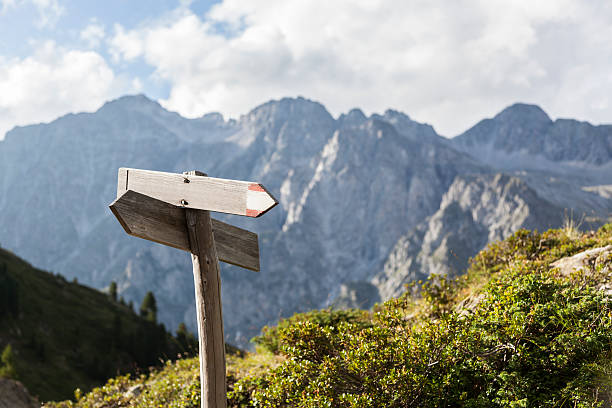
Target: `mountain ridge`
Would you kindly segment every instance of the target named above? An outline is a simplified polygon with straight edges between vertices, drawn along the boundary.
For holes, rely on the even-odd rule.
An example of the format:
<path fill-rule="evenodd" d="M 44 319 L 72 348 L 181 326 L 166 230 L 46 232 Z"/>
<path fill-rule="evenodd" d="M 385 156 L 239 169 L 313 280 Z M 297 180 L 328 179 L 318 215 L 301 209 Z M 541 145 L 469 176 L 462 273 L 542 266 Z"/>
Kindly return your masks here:
<path fill-rule="evenodd" d="M 161 306 L 160 319 L 173 328 L 182 320 L 195 327 L 189 257 L 172 249 L 125 236 L 106 207 L 114 199 L 117 167 L 128 167 L 176 172 L 198 169 L 212 176 L 261 182 L 281 201 L 279 206 L 257 221 L 217 214 L 220 219 L 259 233 L 263 272 L 257 275 L 223 265 L 223 293 L 227 340 L 242 345 L 265 324 L 292 313 L 333 304 L 335 298 L 361 287 L 374 300 L 370 286 L 399 242 L 416 228 L 427 228 L 456 180 L 475 175 L 482 192 L 495 191 L 494 174 L 503 173 L 528 187 L 515 190 L 503 200 L 508 203 L 524 201 L 532 214 L 545 200 L 556 213 L 561 209 L 574 210 L 578 217 L 585 213 L 593 224 L 602 223 L 612 212 L 607 186 L 612 174 L 612 162 L 586 148 L 571 161 L 543 160 L 540 167 L 529 151 L 513 150 L 510 154 L 490 143 L 486 155 L 467 147 L 465 140 L 483 137 L 493 140 L 507 133 L 524 136 L 520 129 L 530 129 L 533 135 L 557 147 L 536 143 L 531 147 L 553 152 L 560 146 L 572 150 L 576 137 L 589 138 L 612 144 L 612 127 L 580 127 L 561 125 L 555 131 L 570 135 L 551 142 L 551 133 L 533 133 L 545 119 L 533 106 L 519 104 L 500 117 L 505 120 L 525 109 L 538 119 L 536 124 L 512 120 L 491 127 L 487 134 L 478 123 L 459 140 L 440 137 L 431 126 L 414 121 L 408 115 L 392 110 L 367 116 L 357 108 L 335 119 L 322 104 L 303 98 L 285 98 L 260 105 L 236 120 L 213 114 L 206 119 L 184 119 L 143 96 L 125 97 L 106 105 L 96 112 L 65 116 L 49 124 L 16 128 L 0 145 L 0 242 L 35 264 L 100 288 L 115 280 L 126 299 L 141 299 L 147 290 L 155 291 Z M 489 225 L 473 229 L 476 244 L 489 240 Z M 391 294 L 402 281 L 402 277 L 376 289 Z M 495 193 L 483 219 L 497 214 Z M 524 225 L 516 218 L 500 237 Z M 528 190 L 534 192 L 539 199 L 525 198 Z"/>
<path fill-rule="evenodd" d="M 451 144 L 459 149 L 481 157 L 489 164 L 500 163 L 499 156 L 495 152 L 509 154 L 519 152 L 526 153 L 531 160 L 544 159 L 553 162 L 564 162 L 571 165 L 575 162 L 583 162 L 595 167 L 609 163 L 612 158 L 612 143 L 609 136 L 612 132 L 612 125 L 595 125 L 570 119 L 557 119 L 553 122 L 538 105 L 514 104 L 490 119 L 484 119 L 471 128 L 451 140 Z M 513 167 L 509 164 L 501 164 L 509 169 Z M 526 163 L 520 163 L 524 167 Z"/>

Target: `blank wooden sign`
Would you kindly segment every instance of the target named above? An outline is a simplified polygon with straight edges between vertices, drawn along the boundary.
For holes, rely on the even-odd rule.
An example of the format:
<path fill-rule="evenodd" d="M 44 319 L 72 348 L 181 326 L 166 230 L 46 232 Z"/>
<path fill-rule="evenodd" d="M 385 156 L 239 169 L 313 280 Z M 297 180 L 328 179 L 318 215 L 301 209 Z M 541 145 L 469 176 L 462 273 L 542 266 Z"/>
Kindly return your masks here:
<path fill-rule="evenodd" d="M 185 209 L 134 191 L 129 190 L 123 192 L 109 207 L 128 234 L 186 251 L 190 251 L 190 246 L 186 223 Z M 218 220 L 212 219 L 212 224 L 214 239 L 219 260 L 255 271 L 260 271 L 258 239 L 257 234 L 225 223 Z"/>

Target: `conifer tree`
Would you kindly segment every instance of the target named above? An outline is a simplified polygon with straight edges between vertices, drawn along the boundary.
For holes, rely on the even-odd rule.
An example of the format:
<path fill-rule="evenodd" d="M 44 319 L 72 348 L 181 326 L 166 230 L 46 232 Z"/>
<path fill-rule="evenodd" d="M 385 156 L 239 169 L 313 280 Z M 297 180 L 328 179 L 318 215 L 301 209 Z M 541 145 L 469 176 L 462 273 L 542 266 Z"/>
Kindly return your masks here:
<path fill-rule="evenodd" d="M 8 274 L 6 264 L 0 264 L 0 317 L 5 314 L 10 314 L 14 316 L 18 314 L 19 307 L 18 296 L 18 283 Z"/>
<path fill-rule="evenodd" d="M 146 294 L 142 302 L 140 309 L 140 315 L 146 319 L 150 321 L 155 323 L 157 321 L 156 317 L 157 313 L 156 299 L 151 291 L 146 293 Z"/>
<path fill-rule="evenodd" d="M 113 301 L 117 302 L 117 284 L 115 281 L 111 281 L 110 285 L 109 286 L 109 295 Z"/>
<path fill-rule="evenodd" d="M 0 357 L 0 377 L 16 379 L 15 362 L 13 353 L 12 348 L 9 343 L 4 349 Z"/>

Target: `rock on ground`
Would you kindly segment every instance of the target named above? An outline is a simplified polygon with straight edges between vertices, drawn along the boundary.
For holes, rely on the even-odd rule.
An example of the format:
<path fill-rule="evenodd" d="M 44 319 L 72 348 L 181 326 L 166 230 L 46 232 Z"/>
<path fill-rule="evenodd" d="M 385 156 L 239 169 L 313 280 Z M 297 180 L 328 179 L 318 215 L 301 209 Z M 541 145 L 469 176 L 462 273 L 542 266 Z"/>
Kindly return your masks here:
<path fill-rule="evenodd" d="M 20 382 L 9 379 L 0 378 L 0 408 L 27 408 L 40 407 L 40 404 L 33 398 L 29 394 L 26 388 Z"/>

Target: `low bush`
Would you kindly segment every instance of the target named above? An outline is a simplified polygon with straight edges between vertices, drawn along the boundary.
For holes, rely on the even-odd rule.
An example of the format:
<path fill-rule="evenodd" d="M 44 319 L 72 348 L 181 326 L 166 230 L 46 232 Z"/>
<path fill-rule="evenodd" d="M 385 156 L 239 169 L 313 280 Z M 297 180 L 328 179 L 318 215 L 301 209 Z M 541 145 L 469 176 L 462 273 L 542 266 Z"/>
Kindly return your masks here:
<path fill-rule="evenodd" d="M 594 246 L 609 244 L 610 234 L 584 236 L 579 240 L 571 240 L 560 231 L 536 232 L 520 231 L 507 240 L 490 246 L 475 258 L 466 277 L 452 279 L 433 277 L 424 284 L 421 299 L 415 300 L 407 293 L 376 308 L 369 322 L 363 319 L 330 319 L 322 323 L 318 312 L 282 321 L 276 328 L 267 328 L 261 338 L 287 359 L 276 368 L 257 376 L 246 377 L 236 383 L 230 397 L 236 406 L 269 407 L 532 407 L 597 407 L 607 402 L 610 390 L 612 346 L 612 297 L 598 289 L 597 279 L 585 279 L 574 273 L 571 278 L 560 276 L 549 266 L 552 261 Z M 336 316 L 353 316 L 354 311 Z M 461 302 L 467 295 L 473 302 Z M 577 285 L 576 280 L 591 283 Z M 478 291 L 469 290 L 472 284 Z"/>
<path fill-rule="evenodd" d="M 504 241 L 492 244 L 474 258 L 467 274 L 456 278 L 433 276 L 424 283 L 418 296 L 411 290 L 374 308 L 372 312 L 356 310 L 320 310 L 295 315 L 263 330 L 254 340 L 259 352 L 228 355 L 228 406 L 233 407 L 345 407 L 350 408 L 413 407 L 609 407 L 612 403 L 612 256 L 602 257 L 583 270 L 567 275 L 552 267 L 552 262 L 588 249 L 612 244 L 612 226 L 608 225 L 598 231 L 575 238 L 558 229 L 542 233 L 521 231 Z M 164 369 L 136 379 L 120 377 L 86 395 L 77 395 L 77 401 L 48 405 L 52 407 L 199 407 L 199 383 L 197 358 L 167 364 Z"/>

